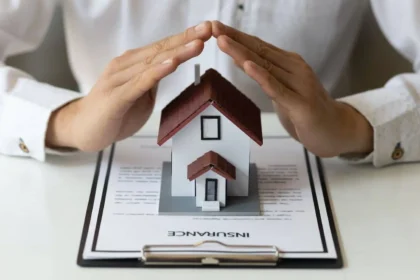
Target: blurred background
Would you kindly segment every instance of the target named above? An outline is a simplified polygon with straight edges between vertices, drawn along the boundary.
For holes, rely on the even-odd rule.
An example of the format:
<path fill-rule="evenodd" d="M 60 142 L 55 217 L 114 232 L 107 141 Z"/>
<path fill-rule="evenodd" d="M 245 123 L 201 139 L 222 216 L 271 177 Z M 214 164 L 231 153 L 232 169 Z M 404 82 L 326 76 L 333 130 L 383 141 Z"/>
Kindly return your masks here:
<path fill-rule="evenodd" d="M 351 91 L 356 93 L 362 91 L 383 86 L 386 81 L 396 74 L 404 72 L 412 72 L 412 68 L 410 64 L 390 46 L 380 30 L 370 9 L 365 16 L 363 26 L 350 62 Z M 57 8 L 56 12 L 47 35 L 41 46 L 34 52 L 9 58 L 6 62 L 7 64 L 21 69 L 29 73 L 37 79 L 60 87 L 77 90 L 77 85 L 69 68 L 66 51 L 61 9 Z M 45 65 L 41 69 L 39 65 Z"/>

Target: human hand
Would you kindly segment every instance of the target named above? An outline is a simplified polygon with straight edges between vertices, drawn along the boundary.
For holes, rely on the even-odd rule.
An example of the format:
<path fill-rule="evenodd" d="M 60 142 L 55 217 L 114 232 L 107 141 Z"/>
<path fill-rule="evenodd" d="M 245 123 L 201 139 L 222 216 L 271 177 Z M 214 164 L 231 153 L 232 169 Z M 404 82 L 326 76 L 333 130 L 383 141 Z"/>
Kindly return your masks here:
<path fill-rule="evenodd" d="M 75 148 L 82 151 L 99 151 L 116 141 L 121 140 L 132 135 L 142 127 L 149 118 L 154 106 L 157 86 L 160 80 L 176 70 L 179 65 L 201 53 L 204 47 L 204 42 L 211 37 L 211 22 L 204 22 L 196 27 L 192 27 L 179 34 L 166 38 L 147 46 L 130 50 L 112 60 L 107 67 L 87 96 L 71 103 L 54 112 L 50 119 L 46 140 L 47 146 L 54 147 L 64 147 Z"/>
<path fill-rule="evenodd" d="M 219 48 L 233 59 L 236 65 L 257 82 L 272 101 L 281 122 L 290 135 L 300 142 L 311 152 L 320 157 L 330 157 L 347 154 L 362 154 L 369 153 L 373 148 L 373 133 L 372 128 L 364 116 L 347 104 L 338 102 L 329 96 L 311 68 L 299 54 L 286 51 L 276 47 L 254 36 L 249 35 L 214 20 L 212 24 L 212 32 L 217 41 Z"/>

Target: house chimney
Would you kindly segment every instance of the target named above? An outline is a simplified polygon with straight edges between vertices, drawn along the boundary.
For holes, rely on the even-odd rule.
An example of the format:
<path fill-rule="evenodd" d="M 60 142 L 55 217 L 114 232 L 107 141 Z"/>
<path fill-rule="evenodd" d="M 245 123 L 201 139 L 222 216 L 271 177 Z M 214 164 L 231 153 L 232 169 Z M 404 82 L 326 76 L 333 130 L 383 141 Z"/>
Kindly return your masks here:
<path fill-rule="evenodd" d="M 193 84 L 198 85 L 200 82 L 200 66 L 199 64 L 195 64 L 195 83 Z"/>

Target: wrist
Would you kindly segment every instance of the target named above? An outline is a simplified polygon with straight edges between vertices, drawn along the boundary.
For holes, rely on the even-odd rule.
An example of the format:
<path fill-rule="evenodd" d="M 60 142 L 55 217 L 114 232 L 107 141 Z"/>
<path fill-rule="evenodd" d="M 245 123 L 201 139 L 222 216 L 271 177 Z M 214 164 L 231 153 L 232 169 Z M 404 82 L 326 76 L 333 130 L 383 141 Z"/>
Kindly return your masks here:
<path fill-rule="evenodd" d="M 74 120 L 78 113 L 81 99 L 77 99 L 52 112 L 49 121 L 46 134 L 46 146 L 50 148 L 54 148 L 61 149 L 66 148 L 75 149 L 76 146 L 73 140 L 73 124 Z"/>
<path fill-rule="evenodd" d="M 341 153 L 343 155 L 353 154 L 357 154 L 362 155 L 371 153 L 373 150 L 373 128 L 365 117 L 353 107 L 345 103 L 337 102 L 338 105 L 342 112 L 343 119 L 342 123 L 343 133 L 344 138 L 343 141 L 345 144 Z"/>

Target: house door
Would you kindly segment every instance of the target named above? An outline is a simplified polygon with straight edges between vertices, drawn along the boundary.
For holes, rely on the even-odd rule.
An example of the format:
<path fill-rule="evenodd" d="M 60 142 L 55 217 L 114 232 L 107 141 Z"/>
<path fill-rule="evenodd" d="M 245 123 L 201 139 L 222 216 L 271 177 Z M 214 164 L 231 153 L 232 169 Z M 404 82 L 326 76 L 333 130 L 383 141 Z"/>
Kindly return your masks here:
<path fill-rule="evenodd" d="M 208 201 L 217 201 L 217 179 L 206 179 L 205 192 L 205 200 Z"/>

